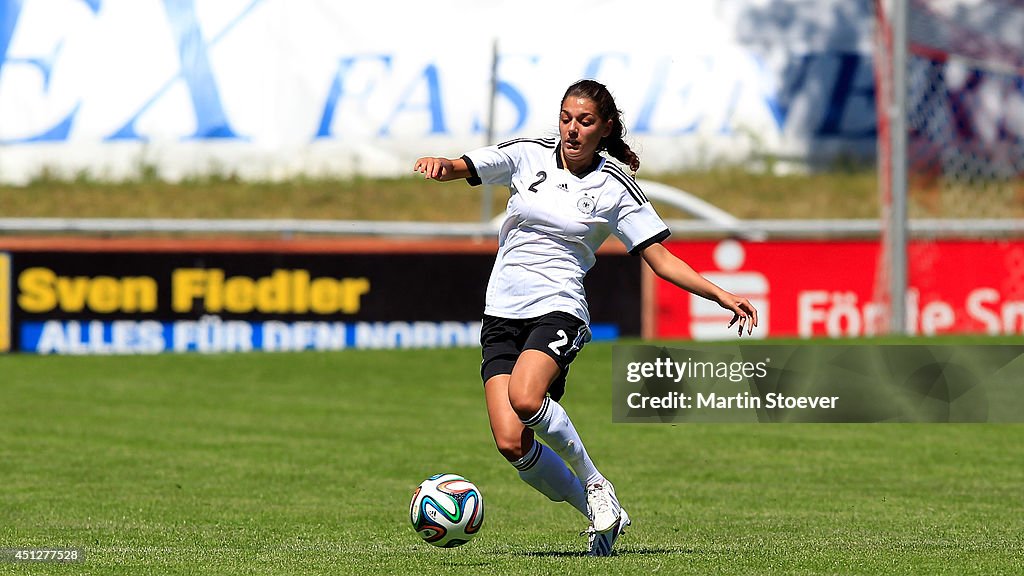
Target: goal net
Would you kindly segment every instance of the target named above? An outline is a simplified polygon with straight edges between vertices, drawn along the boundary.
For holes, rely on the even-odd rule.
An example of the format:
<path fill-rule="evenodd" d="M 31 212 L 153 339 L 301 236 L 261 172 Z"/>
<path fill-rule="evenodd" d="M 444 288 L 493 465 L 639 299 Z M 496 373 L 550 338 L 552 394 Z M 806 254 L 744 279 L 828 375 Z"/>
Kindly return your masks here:
<path fill-rule="evenodd" d="M 1024 3 L 1019 0 L 908 0 L 907 31 L 906 94 L 908 209 L 911 218 L 978 218 L 1021 217 L 1024 213 Z M 891 106 L 892 30 L 885 0 L 878 0 L 876 13 L 878 37 L 876 57 L 880 119 Z M 889 152 L 883 139 L 880 152 Z M 880 136 L 888 127 L 880 123 Z"/>
<path fill-rule="evenodd" d="M 875 0 L 876 37 L 875 48 L 876 103 L 878 108 L 878 166 L 883 225 L 883 247 L 890 246 L 888 221 L 894 205 L 894 169 L 906 169 L 905 211 L 909 219 L 979 219 L 1024 217 L 1024 0 Z M 876 288 L 876 300 L 887 309 L 891 303 L 890 268 L 893 252 L 883 248 Z M 906 156 L 899 155 L 903 146 L 893 148 L 891 116 L 902 102 Z M 895 2 L 906 2 L 905 37 L 894 19 Z M 906 61 L 898 62 L 897 42 L 905 38 Z M 894 85 L 894 73 L 900 65 L 906 79 L 902 87 Z"/>

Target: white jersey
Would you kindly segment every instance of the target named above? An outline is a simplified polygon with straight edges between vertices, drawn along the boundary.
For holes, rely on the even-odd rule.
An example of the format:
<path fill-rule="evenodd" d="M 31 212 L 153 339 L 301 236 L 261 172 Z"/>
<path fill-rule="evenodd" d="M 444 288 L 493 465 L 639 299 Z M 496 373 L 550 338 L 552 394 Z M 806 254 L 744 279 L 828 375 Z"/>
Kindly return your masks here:
<path fill-rule="evenodd" d="M 579 178 L 563 167 L 558 139 L 518 139 L 472 151 L 463 156 L 471 173 L 469 184 L 500 184 L 510 188 L 511 195 L 507 205 L 506 216 L 499 233 L 499 248 L 487 288 L 485 314 L 498 317 L 519 319 L 532 318 L 556 311 L 569 313 L 589 324 L 590 320 L 583 283 L 584 276 L 595 262 L 595 251 L 611 233 L 618 237 L 632 254 L 668 237 L 669 230 L 633 179 L 612 162 L 599 155 L 588 173 Z"/>

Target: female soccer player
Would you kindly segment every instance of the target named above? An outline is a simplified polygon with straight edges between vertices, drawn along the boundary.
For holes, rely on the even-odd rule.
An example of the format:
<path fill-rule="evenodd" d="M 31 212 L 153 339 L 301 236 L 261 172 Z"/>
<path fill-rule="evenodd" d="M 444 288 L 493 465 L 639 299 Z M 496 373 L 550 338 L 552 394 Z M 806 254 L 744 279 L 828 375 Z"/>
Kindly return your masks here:
<path fill-rule="evenodd" d="M 571 84 L 560 103 L 559 140 L 522 138 L 468 152 L 460 158 L 425 157 L 417 160 L 413 170 L 439 182 L 465 178 L 471 184 L 501 184 L 511 188 L 506 217 L 499 233 L 499 248 L 488 284 L 481 338 L 483 362 L 481 368 L 490 425 L 498 450 L 518 470 L 521 478 L 553 501 L 567 501 L 589 519 L 589 554 L 610 556 L 614 542 L 631 520 L 617 500 L 613 485 L 597 470 L 567 413 L 559 403 L 570 364 L 589 337 L 589 317 L 582 278 L 595 262 L 595 251 L 611 233 L 618 237 L 632 254 L 642 256 L 657 275 L 683 289 L 713 301 L 735 314 L 728 326 L 750 333 L 757 322 L 757 312 L 747 299 L 733 295 L 704 278 L 660 244 L 670 232 L 633 178 L 599 152 L 604 151 L 636 172 L 640 159 L 623 140 L 624 129 L 613 97 L 605 86 L 590 79 Z"/>

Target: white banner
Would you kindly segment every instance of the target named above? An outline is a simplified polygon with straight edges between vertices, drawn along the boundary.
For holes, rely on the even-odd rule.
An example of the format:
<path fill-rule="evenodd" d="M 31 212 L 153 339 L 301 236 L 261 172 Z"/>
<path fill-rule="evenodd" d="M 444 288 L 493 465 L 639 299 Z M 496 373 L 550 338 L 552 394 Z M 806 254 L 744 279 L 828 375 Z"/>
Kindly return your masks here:
<path fill-rule="evenodd" d="M 555 133 L 559 100 L 567 85 L 589 76 L 608 84 L 623 111 L 630 141 L 641 156 L 644 170 L 659 171 L 762 155 L 818 159 L 839 156 L 871 157 L 875 146 L 874 85 L 870 52 L 871 16 L 869 0 L 686 2 L 607 0 L 561 4 L 534 0 L 477 2 L 462 0 L 365 2 L 301 0 L 0 0 L 0 181 L 22 183 L 46 170 L 59 175 L 121 179 L 151 168 L 169 180 L 202 173 L 233 173 L 245 178 L 278 179 L 298 175 L 405 175 L 418 155 L 456 155 L 485 144 L 493 45 L 498 47 L 495 139 Z"/>

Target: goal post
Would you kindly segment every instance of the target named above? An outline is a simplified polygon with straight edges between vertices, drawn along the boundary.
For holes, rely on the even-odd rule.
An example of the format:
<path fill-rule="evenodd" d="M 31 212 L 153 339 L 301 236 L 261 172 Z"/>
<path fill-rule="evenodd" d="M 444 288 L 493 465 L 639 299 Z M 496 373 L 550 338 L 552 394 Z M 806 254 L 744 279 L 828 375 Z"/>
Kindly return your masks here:
<path fill-rule="evenodd" d="M 878 153 L 879 187 L 882 228 L 882 243 L 876 280 L 876 300 L 882 303 L 884 312 L 878 319 L 884 325 L 876 327 L 874 331 L 895 334 L 907 334 L 905 305 L 908 279 L 907 266 L 907 149 L 906 126 L 907 0 L 876 0 L 876 89 L 878 124 Z"/>

